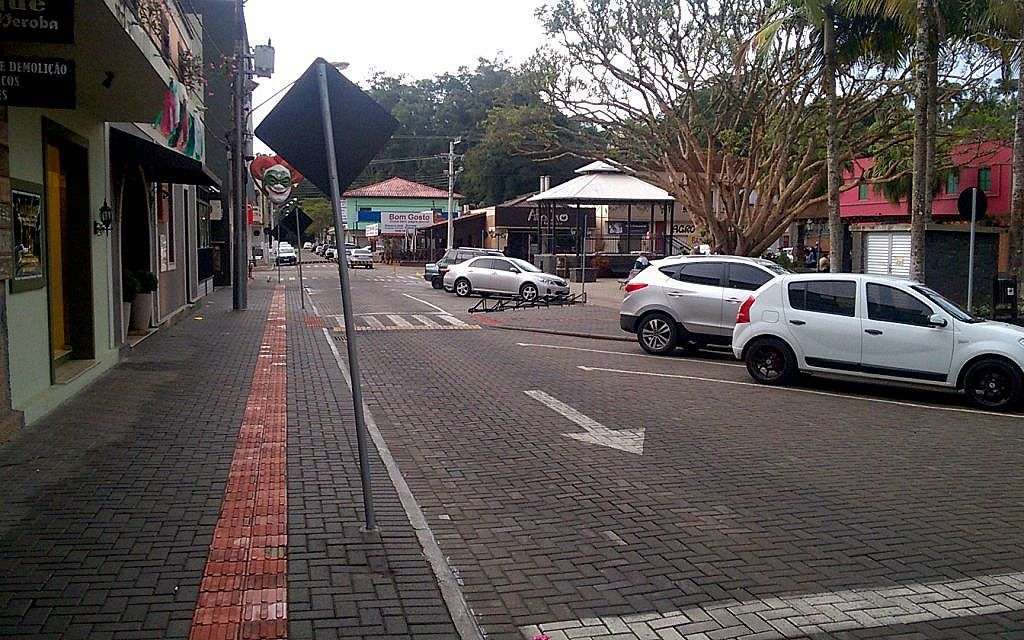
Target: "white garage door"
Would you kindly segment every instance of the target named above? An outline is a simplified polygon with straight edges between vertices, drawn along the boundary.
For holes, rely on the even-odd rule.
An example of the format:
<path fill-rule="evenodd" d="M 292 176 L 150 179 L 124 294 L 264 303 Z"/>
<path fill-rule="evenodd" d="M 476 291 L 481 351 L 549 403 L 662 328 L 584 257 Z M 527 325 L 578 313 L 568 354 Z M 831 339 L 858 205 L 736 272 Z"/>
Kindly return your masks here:
<path fill-rule="evenodd" d="M 868 232 L 866 236 L 866 251 L 865 272 L 874 275 L 889 275 L 907 278 L 910 273 L 910 232 Z"/>

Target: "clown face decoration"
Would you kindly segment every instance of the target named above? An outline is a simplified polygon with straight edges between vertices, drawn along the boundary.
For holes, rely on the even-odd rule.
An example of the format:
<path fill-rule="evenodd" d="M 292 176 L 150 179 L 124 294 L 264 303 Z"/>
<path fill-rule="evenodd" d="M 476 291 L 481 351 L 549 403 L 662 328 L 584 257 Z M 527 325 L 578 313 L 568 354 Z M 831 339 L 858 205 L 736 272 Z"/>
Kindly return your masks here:
<path fill-rule="evenodd" d="M 259 155 L 250 163 L 250 172 L 260 189 L 272 203 L 279 206 L 287 202 L 294 187 L 302 181 L 303 177 L 279 156 Z"/>

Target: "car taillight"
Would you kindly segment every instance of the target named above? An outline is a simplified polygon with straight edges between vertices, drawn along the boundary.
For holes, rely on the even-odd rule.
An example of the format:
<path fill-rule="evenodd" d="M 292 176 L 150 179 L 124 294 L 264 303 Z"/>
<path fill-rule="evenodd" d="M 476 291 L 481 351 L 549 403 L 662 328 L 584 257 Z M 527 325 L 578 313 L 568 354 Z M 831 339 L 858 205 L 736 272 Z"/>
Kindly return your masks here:
<path fill-rule="evenodd" d="M 743 324 L 751 322 L 750 315 L 750 310 L 755 301 L 754 296 L 749 296 L 742 304 L 739 309 L 736 318 L 736 324 Z"/>
<path fill-rule="evenodd" d="M 649 285 L 646 283 L 630 283 L 625 285 L 625 292 L 628 294 L 633 292 L 644 288 Z"/>

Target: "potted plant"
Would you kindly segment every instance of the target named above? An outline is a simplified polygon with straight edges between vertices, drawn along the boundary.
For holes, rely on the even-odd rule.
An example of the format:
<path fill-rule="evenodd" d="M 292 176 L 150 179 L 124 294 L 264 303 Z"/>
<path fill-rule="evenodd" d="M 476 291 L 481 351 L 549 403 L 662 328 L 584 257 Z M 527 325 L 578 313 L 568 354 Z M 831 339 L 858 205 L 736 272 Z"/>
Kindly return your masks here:
<path fill-rule="evenodd" d="M 134 275 L 138 282 L 138 289 L 131 306 L 131 320 L 130 327 L 132 331 L 145 332 L 149 330 L 152 318 L 152 297 L 158 286 L 158 279 L 154 273 L 146 271 L 138 271 Z"/>
<path fill-rule="evenodd" d="M 132 304 L 139 291 L 139 282 L 134 272 L 128 271 L 124 271 L 122 275 L 122 297 L 123 325 L 124 336 L 126 339 L 129 329 L 131 314 Z"/>

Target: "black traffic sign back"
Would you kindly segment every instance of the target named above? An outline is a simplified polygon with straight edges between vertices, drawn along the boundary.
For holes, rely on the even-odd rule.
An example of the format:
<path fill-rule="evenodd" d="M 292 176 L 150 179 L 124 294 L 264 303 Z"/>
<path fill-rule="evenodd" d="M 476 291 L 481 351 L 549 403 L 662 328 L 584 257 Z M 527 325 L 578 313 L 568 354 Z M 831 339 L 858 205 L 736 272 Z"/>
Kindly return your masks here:
<path fill-rule="evenodd" d="M 987 197 L 984 192 L 976 187 L 969 187 L 962 192 L 958 199 L 958 211 L 959 215 L 962 219 L 970 221 L 972 217 L 972 201 L 976 194 L 977 200 L 976 204 L 977 208 L 976 216 L 977 220 L 983 220 L 987 212 Z"/>

